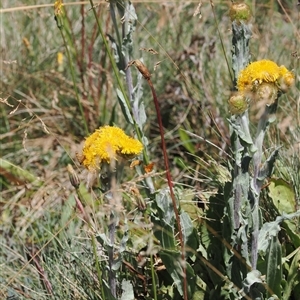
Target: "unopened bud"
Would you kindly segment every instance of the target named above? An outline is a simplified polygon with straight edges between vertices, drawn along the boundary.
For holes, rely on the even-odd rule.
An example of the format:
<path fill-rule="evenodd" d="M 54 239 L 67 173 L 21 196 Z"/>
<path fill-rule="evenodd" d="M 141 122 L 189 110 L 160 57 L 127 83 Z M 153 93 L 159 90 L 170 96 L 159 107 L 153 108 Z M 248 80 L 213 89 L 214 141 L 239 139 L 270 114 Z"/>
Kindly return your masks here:
<path fill-rule="evenodd" d="M 79 179 L 75 171 L 71 165 L 69 163 L 67 166 L 67 169 L 69 176 L 70 181 L 73 187 L 75 187 L 77 189 L 79 187 L 80 183 Z"/>
<path fill-rule="evenodd" d="M 243 21 L 247 23 L 250 19 L 251 17 L 251 13 L 250 9 L 248 5 L 244 3 L 239 3 L 241 4 L 232 4 L 230 10 L 229 14 L 232 22 L 235 21 L 239 22 Z"/>
<path fill-rule="evenodd" d="M 268 105 L 269 105 L 273 104 L 276 100 L 278 96 L 278 87 L 273 83 L 262 83 L 258 88 L 255 95 L 255 100 L 260 102 L 262 101 Z"/>
<path fill-rule="evenodd" d="M 293 73 L 288 71 L 279 78 L 278 82 L 278 86 L 280 90 L 284 93 L 286 93 L 290 87 L 294 84 L 295 80 L 295 77 Z"/>
<path fill-rule="evenodd" d="M 248 109 L 248 104 L 246 99 L 244 95 L 242 94 L 237 94 L 233 96 L 228 100 L 229 108 L 231 114 L 235 114 L 236 115 L 241 114 L 246 111 L 247 107 Z"/>

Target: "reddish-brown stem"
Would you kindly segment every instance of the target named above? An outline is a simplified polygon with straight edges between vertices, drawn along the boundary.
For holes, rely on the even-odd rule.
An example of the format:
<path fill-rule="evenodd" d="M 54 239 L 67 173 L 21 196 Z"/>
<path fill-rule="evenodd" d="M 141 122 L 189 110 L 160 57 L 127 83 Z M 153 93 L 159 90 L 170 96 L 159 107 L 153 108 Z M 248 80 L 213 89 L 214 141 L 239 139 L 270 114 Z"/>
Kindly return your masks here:
<path fill-rule="evenodd" d="M 30 257 L 35 265 L 40 277 L 42 283 L 49 294 L 49 295 L 53 295 L 53 289 L 50 281 L 49 281 L 44 269 L 41 264 L 40 261 L 40 257 L 38 253 L 34 248 L 31 252 L 30 250 Z"/>
<path fill-rule="evenodd" d="M 85 16 L 84 5 L 81 5 L 81 19 L 82 17 L 81 23 L 82 27 L 81 32 L 81 60 L 79 60 L 79 67 L 81 79 L 81 82 L 84 89 L 84 69 L 83 64 L 84 66 L 85 52 L 85 39 L 86 41 L 85 34 Z M 85 94 L 84 97 L 86 97 Z"/>
<path fill-rule="evenodd" d="M 151 89 L 156 111 L 160 134 L 161 136 L 161 144 L 166 172 L 166 175 L 172 201 L 174 211 L 178 228 L 180 245 L 181 245 L 181 255 L 183 263 L 183 290 L 184 300 L 188 300 L 187 285 L 186 275 L 185 256 L 185 248 L 182 231 L 180 219 L 175 196 L 173 189 L 173 185 L 170 171 L 168 158 L 164 136 L 164 132 L 163 127 L 158 100 L 156 94 L 154 87 L 149 77 L 146 79 Z"/>

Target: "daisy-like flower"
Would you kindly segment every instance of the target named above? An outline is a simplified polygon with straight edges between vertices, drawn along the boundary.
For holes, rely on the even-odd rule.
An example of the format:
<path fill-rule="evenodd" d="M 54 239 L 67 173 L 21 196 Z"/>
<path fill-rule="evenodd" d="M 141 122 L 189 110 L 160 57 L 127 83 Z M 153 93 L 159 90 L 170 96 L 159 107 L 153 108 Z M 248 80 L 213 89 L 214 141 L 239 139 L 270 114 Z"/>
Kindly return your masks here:
<path fill-rule="evenodd" d="M 91 170 L 99 168 L 102 162 L 110 163 L 112 159 L 116 160 L 120 157 L 125 159 L 129 159 L 134 157 L 138 155 L 143 149 L 142 143 L 135 139 L 126 135 L 123 130 L 117 127 L 111 126 L 105 126 L 98 129 L 86 139 L 83 150 L 81 162 L 86 168 Z"/>
<path fill-rule="evenodd" d="M 258 89 L 260 85 L 265 83 L 274 85 L 274 87 L 283 92 L 286 92 L 289 87 L 294 83 L 294 74 L 287 70 L 285 66 L 278 66 L 275 62 L 268 60 L 260 60 L 262 61 L 257 61 L 250 64 L 243 70 L 240 73 L 237 81 L 237 85 L 238 91 L 246 94 L 254 92 L 255 93 Z"/>
<path fill-rule="evenodd" d="M 270 105 L 274 103 L 278 97 L 279 92 L 285 93 L 293 85 L 295 78 L 294 74 L 287 70 L 286 66 L 278 66 L 275 62 L 268 60 L 260 60 L 262 61 L 257 61 L 250 64 L 244 69 L 240 73 L 237 80 L 237 87 L 238 91 L 236 95 L 232 96 L 228 101 L 230 110 L 232 114 L 242 114 L 247 109 L 252 100 L 256 101 L 263 102 L 267 105 Z"/>

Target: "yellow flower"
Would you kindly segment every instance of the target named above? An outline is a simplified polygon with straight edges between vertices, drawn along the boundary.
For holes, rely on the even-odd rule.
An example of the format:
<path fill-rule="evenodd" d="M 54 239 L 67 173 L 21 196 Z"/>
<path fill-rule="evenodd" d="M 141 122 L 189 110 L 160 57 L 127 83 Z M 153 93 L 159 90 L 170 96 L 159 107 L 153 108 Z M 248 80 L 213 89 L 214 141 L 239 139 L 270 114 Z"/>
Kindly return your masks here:
<path fill-rule="evenodd" d="M 57 62 L 60 67 L 63 63 L 64 57 L 62 52 L 58 52 L 57 55 Z"/>
<path fill-rule="evenodd" d="M 262 83 L 272 83 L 279 89 L 284 92 L 293 84 L 294 80 L 294 74 L 286 69 L 284 66 L 278 66 L 275 62 L 268 60 L 260 60 L 262 61 L 257 61 L 250 64 L 245 69 L 240 72 L 237 82 L 237 87 L 239 92 L 255 92 Z"/>
<path fill-rule="evenodd" d="M 58 71 L 61 72 L 64 70 L 64 65 L 63 67 L 64 60 L 64 56 L 62 52 L 58 52 L 57 55 L 57 59 Z"/>
<path fill-rule="evenodd" d="M 88 169 L 94 169 L 99 168 L 101 163 L 105 162 L 109 163 L 113 159 L 117 160 L 119 156 L 125 159 L 131 158 L 139 154 L 143 149 L 143 145 L 137 140 L 126 135 L 123 130 L 117 127 L 109 126 L 105 126 L 98 129 L 86 139 L 83 150 L 82 160 L 82 164 Z"/>
<path fill-rule="evenodd" d="M 61 15 L 63 11 L 62 12 L 63 2 L 62 0 L 57 0 L 59 1 L 55 1 L 54 6 L 54 12 L 55 16 L 57 16 Z"/>
<path fill-rule="evenodd" d="M 23 37 L 22 39 L 23 43 L 27 49 L 30 49 L 31 47 L 31 45 L 29 41 L 26 37 Z"/>

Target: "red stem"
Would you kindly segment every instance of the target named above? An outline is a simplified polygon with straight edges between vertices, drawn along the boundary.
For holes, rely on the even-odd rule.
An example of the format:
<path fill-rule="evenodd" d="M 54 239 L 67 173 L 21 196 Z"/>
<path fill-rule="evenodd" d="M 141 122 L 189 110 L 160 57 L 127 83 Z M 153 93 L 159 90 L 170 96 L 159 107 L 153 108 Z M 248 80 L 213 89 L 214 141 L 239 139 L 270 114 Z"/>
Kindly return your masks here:
<path fill-rule="evenodd" d="M 185 256 L 185 250 L 183 237 L 180 219 L 175 196 L 173 189 L 173 185 L 171 177 L 171 175 L 169 167 L 169 163 L 164 136 L 164 133 L 162 121 L 159 105 L 155 90 L 150 78 L 146 78 L 149 85 L 151 89 L 155 106 L 157 117 L 160 132 L 161 138 L 161 145 L 163 153 L 165 167 L 166 171 L 166 175 L 171 197 L 175 215 L 179 233 L 179 237 L 181 248 L 181 256 L 183 263 L 183 286 L 184 300 L 188 300 L 187 285 L 186 275 Z"/>

